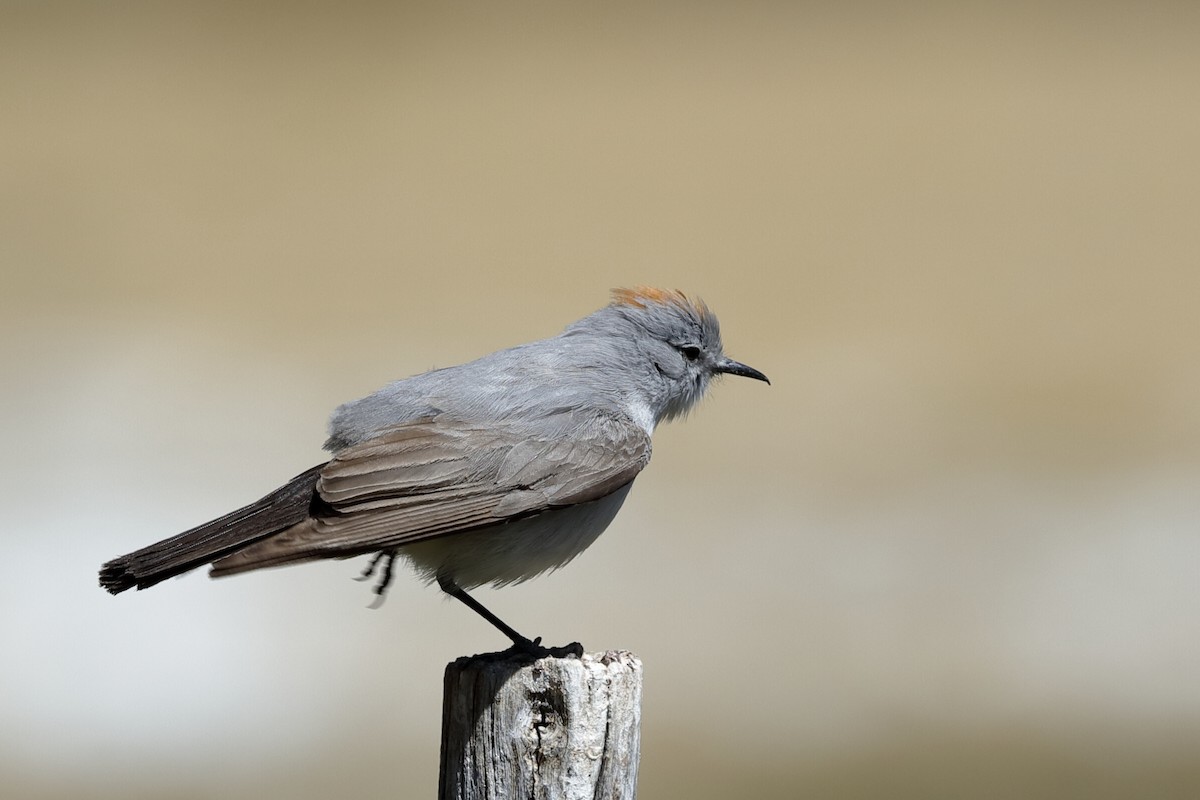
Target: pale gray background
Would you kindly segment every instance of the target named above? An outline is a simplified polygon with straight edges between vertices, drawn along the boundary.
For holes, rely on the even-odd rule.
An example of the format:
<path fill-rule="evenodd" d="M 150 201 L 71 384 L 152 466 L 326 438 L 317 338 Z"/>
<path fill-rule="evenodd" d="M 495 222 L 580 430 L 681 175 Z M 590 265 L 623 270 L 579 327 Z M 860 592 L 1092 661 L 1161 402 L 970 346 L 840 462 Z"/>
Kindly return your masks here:
<path fill-rule="evenodd" d="M 12 3 L 0 9 L 0 298 L 4 514 L 0 588 L 0 783 L 6 797 L 430 797 L 434 794 L 442 666 L 456 656 L 504 645 L 481 620 L 402 575 L 383 610 L 369 612 L 357 562 L 319 564 L 212 583 L 201 573 L 114 600 L 95 586 L 100 562 L 250 501 L 319 460 L 327 411 L 392 379 L 551 333 L 604 303 L 610 286 L 650 282 L 701 294 L 722 317 L 729 353 L 769 373 L 775 386 L 726 379 L 691 420 L 658 431 L 655 457 L 611 531 L 565 572 L 480 598 L 529 633 L 636 651 L 646 660 L 643 797 L 1200 797 L 1200 54 L 1200 6 L 1193 4 L 641 4 L 440 4 L 431 12 L 394 4 Z"/>

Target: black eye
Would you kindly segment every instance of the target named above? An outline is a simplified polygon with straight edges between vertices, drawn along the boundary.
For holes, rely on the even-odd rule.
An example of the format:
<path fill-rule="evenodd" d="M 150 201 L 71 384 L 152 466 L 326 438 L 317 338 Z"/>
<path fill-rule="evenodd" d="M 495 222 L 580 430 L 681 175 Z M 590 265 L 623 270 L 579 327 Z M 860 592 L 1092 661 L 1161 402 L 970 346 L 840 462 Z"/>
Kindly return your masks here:
<path fill-rule="evenodd" d="M 694 361 L 698 359 L 700 355 L 700 348 L 693 346 L 684 346 L 679 348 L 682 355 L 689 361 Z"/>

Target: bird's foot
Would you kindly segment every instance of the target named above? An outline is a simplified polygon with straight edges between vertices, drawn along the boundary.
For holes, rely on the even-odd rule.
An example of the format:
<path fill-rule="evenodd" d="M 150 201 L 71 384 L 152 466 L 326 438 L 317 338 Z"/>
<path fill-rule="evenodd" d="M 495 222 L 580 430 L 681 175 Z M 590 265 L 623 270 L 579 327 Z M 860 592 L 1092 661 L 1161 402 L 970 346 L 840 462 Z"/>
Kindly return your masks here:
<path fill-rule="evenodd" d="M 393 567 L 396 556 L 395 551 L 381 551 L 374 556 L 360 575 L 354 580 L 365 581 L 372 577 L 376 572 L 381 560 L 387 559 L 383 565 L 380 580 L 373 590 L 376 597 L 367 607 L 371 609 L 378 609 L 383 605 L 387 590 L 393 578 Z"/>
<path fill-rule="evenodd" d="M 564 646 L 556 647 L 548 647 L 541 644 L 541 637 L 531 640 L 523 637 L 515 640 L 512 646 L 507 652 L 516 655 L 530 656 L 536 659 L 549 657 L 558 658 L 565 658 L 570 657 L 581 658 L 584 653 L 584 648 L 578 641 Z"/>

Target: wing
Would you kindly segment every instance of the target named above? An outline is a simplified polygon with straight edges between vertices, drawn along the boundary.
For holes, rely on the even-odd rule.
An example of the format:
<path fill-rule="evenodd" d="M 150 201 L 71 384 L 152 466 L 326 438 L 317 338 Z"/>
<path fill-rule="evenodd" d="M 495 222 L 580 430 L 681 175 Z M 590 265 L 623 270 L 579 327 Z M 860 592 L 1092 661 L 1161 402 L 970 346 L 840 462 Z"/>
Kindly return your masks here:
<path fill-rule="evenodd" d="M 359 555 L 514 520 L 557 508 L 600 499 L 632 481 L 651 458 L 650 436 L 632 421 L 605 413 L 568 412 L 551 419 L 533 431 L 528 425 L 467 423 L 441 414 L 393 428 L 372 439 L 341 451 L 321 471 L 316 488 L 319 499 L 310 518 L 215 563 L 211 574 L 216 576 L 303 560 Z"/>

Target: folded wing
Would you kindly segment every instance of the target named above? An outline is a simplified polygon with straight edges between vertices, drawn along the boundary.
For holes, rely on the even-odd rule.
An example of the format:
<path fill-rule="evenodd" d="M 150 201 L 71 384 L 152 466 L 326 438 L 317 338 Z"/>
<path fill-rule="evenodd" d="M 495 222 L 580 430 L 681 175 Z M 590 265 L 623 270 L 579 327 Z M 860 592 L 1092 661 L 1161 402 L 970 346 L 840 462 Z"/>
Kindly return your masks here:
<path fill-rule="evenodd" d="M 321 471 L 315 487 L 319 499 L 308 518 L 213 564 L 212 575 L 217 576 L 304 560 L 353 556 L 485 527 L 604 497 L 631 482 L 650 459 L 650 436 L 630 421 L 598 412 L 566 412 L 537 426 L 509 424 L 472 424 L 443 415 L 425 418 L 389 430 L 377 437 L 339 452 Z"/>

